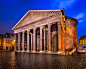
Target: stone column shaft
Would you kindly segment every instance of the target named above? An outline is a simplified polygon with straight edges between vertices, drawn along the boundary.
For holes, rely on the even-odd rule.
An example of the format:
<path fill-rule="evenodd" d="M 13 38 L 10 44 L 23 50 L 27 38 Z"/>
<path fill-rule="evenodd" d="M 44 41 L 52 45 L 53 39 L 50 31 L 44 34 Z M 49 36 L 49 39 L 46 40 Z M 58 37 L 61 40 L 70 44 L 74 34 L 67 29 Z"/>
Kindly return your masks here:
<path fill-rule="evenodd" d="M 46 39 L 45 28 L 44 31 L 44 52 L 46 49 Z"/>
<path fill-rule="evenodd" d="M 20 33 L 18 33 L 18 51 L 20 51 Z"/>
<path fill-rule="evenodd" d="M 33 52 L 37 51 L 36 50 L 36 28 L 34 28 L 33 31 Z"/>
<path fill-rule="evenodd" d="M 27 30 L 27 51 L 29 51 L 29 30 Z"/>
<path fill-rule="evenodd" d="M 43 27 L 41 25 L 40 30 L 40 51 L 42 51 L 42 29 Z"/>
<path fill-rule="evenodd" d="M 16 50 L 16 32 L 15 34 L 15 52 Z"/>
<path fill-rule="evenodd" d="M 33 34 L 31 32 L 31 52 L 33 49 L 33 40 L 32 37 L 33 39 Z"/>
<path fill-rule="evenodd" d="M 47 50 L 51 51 L 51 24 L 48 24 L 48 44 L 49 42 L 48 46 L 49 44 L 49 49 Z"/>
<path fill-rule="evenodd" d="M 22 33 L 22 50 L 24 51 L 25 40 L 24 37 L 24 30 Z"/>
<path fill-rule="evenodd" d="M 59 23 L 57 23 L 58 27 L 58 49 L 60 52 L 61 48 L 61 32 L 60 34 L 61 28 L 61 24 Z"/>

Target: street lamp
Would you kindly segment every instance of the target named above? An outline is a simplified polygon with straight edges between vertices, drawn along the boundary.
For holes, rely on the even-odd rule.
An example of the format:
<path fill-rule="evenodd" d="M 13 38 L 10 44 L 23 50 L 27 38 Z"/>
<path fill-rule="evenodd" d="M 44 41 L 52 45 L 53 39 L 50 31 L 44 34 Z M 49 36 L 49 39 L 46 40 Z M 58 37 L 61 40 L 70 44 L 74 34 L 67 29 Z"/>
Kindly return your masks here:
<path fill-rule="evenodd" d="M 13 40 L 12 50 L 13 49 L 15 48 L 13 47 L 15 43 L 15 40 Z"/>

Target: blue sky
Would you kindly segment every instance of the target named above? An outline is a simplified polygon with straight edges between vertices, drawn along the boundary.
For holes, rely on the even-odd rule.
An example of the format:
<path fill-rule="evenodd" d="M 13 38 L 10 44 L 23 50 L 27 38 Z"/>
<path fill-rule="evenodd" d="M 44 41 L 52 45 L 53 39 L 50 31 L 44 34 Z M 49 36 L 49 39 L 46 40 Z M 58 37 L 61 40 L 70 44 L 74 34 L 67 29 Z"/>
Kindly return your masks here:
<path fill-rule="evenodd" d="M 53 10 L 60 9 L 64 8 L 65 10 L 65 15 L 71 17 L 76 18 L 78 20 L 77 31 L 77 38 L 78 40 L 80 36 L 85 35 L 86 35 L 86 29 L 85 31 L 86 27 L 85 28 L 86 24 L 86 16 L 85 18 L 86 14 L 86 0 L 0 0 L 0 34 L 5 34 L 6 32 L 11 33 L 13 33 L 12 29 L 13 27 L 21 18 L 28 10 Z"/>

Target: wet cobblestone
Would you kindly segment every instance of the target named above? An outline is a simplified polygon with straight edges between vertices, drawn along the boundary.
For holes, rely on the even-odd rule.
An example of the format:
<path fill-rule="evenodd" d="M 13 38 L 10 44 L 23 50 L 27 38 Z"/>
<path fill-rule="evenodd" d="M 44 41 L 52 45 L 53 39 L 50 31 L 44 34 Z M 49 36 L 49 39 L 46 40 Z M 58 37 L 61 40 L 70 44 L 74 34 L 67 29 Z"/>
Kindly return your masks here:
<path fill-rule="evenodd" d="M 86 55 L 82 54 L 84 55 L 80 55 L 76 53 L 72 56 L 67 56 L 53 55 L 49 55 L 39 54 L 35 54 L 21 53 L 10 52 L 0 51 L 0 69 L 86 69 Z"/>

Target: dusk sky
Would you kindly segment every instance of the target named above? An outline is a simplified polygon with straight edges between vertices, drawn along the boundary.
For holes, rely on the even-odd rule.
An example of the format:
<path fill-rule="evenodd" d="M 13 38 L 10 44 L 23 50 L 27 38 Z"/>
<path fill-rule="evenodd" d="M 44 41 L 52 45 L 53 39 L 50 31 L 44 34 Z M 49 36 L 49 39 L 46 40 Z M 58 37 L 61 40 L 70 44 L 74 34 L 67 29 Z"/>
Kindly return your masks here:
<path fill-rule="evenodd" d="M 86 35 L 86 16 L 85 18 L 86 14 L 86 0 L 0 0 L 0 34 L 4 34 L 8 32 L 9 33 L 13 33 L 12 29 L 14 26 L 22 17 L 28 10 L 56 10 L 64 8 L 65 10 L 65 16 L 73 17 L 74 18 L 78 20 L 77 31 L 77 40 L 79 40 L 79 37 L 83 36 L 81 35 Z"/>

